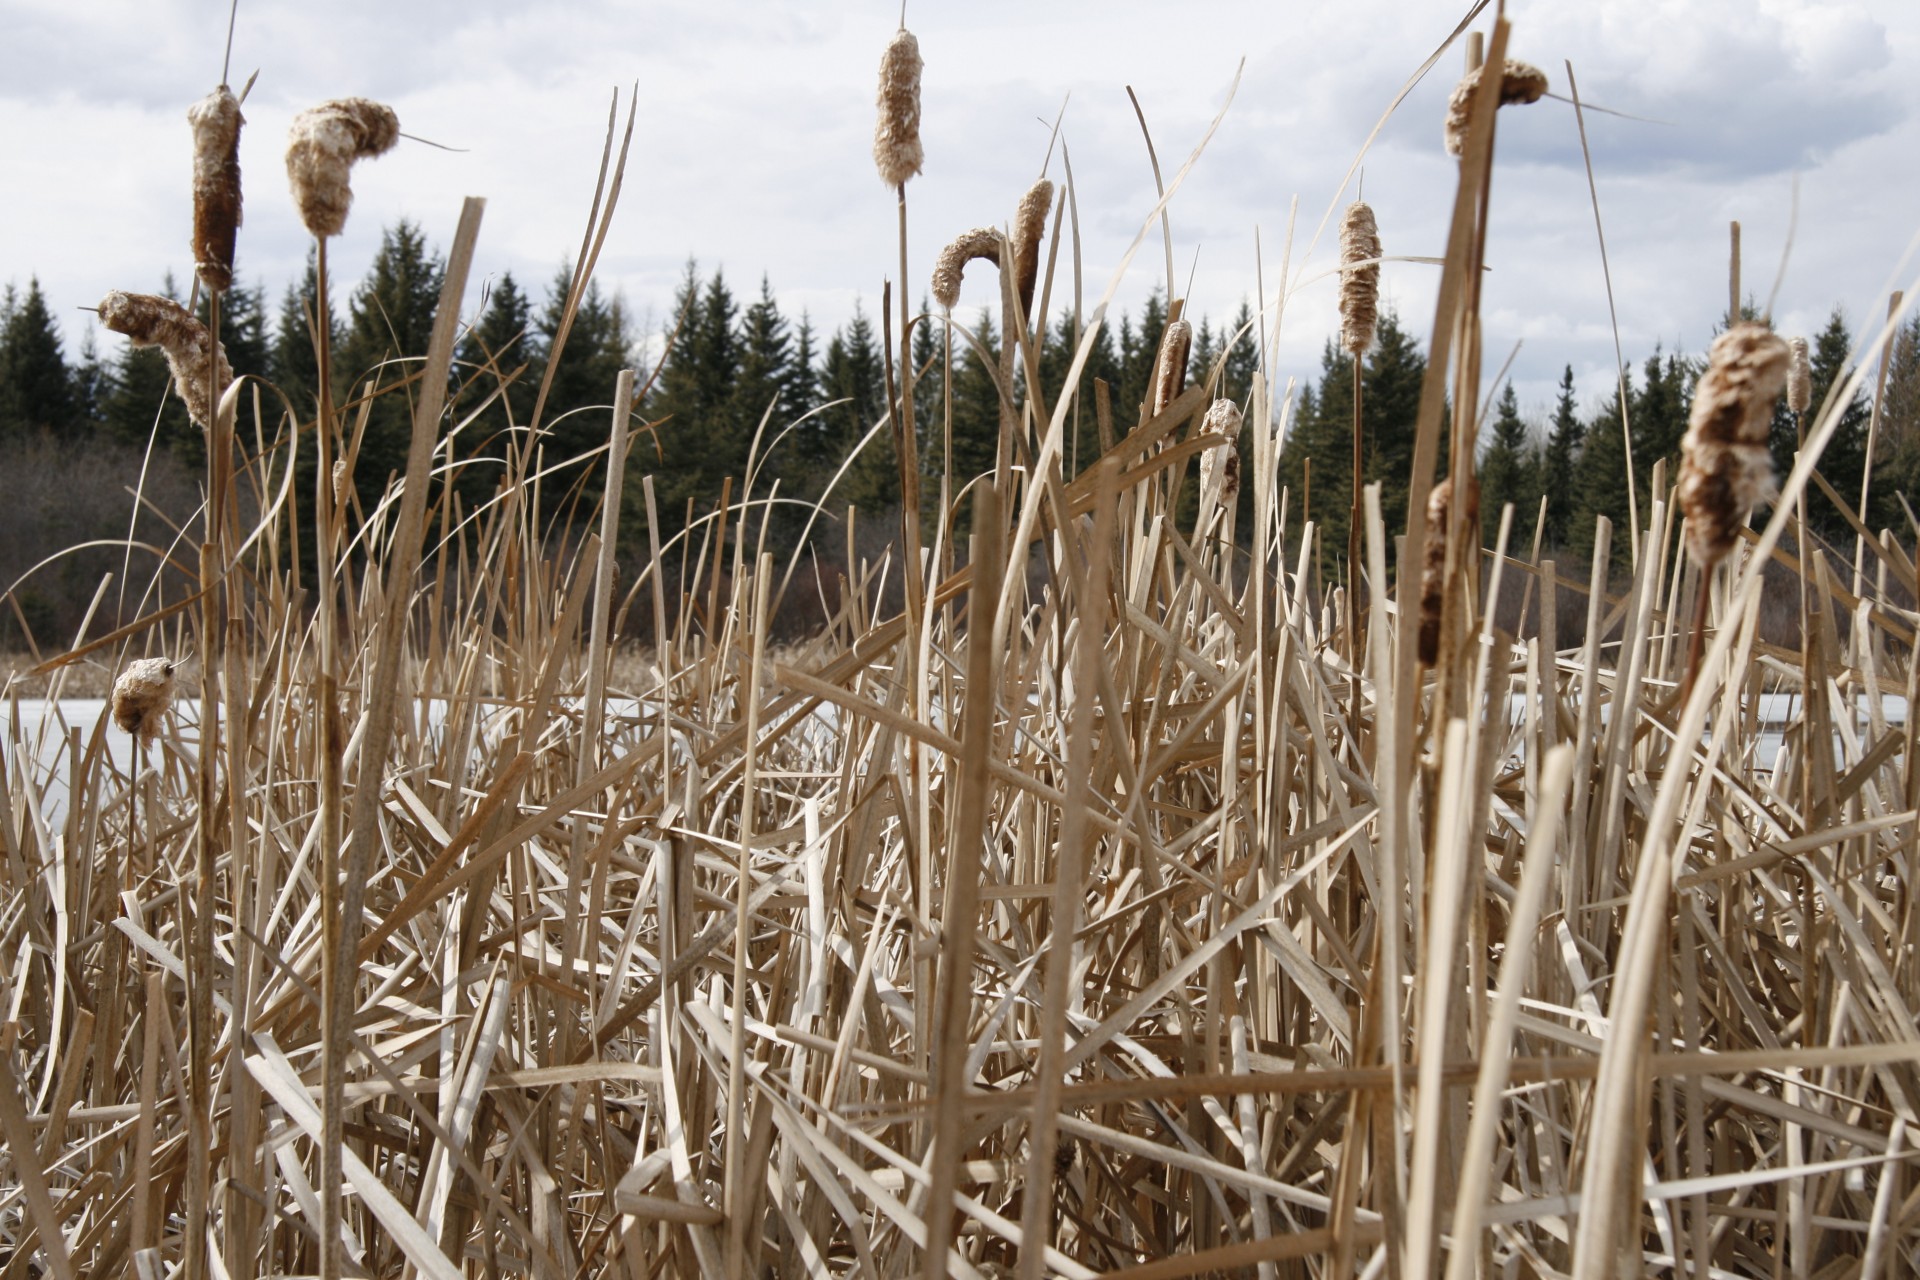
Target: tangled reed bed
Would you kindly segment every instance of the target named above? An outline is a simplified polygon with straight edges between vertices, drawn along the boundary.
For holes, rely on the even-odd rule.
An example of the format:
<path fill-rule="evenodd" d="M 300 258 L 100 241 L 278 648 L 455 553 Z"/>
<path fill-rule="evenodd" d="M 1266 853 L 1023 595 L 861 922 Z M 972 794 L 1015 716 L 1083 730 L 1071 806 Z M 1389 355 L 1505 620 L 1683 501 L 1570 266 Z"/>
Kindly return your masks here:
<path fill-rule="evenodd" d="M 319 482 L 318 582 L 298 579 L 297 452 L 314 446 L 279 429 L 237 463 L 265 515 L 247 538 L 215 491 L 201 593 L 89 651 L 202 658 L 200 712 L 168 720 L 131 770 L 106 749 L 106 718 L 23 741 L 17 716 L 0 773 L 0 1275 L 1877 1275 L 1919 1244 L 1913 544 L 1865 539 L 1853 590 L 1809 569 L 1801 653 L 1760 652 L 1759 581 L 1838 409 L 1809 430 L 1809 449 L 1764 531 L 1745 530 L 1710 584 L 1712 640 L 1683 700 L 1690 592 L 1677 513 L 1661 481 L 1624 595 L 1503 553 L 1483 580 L 1477 519 L 1416 517 L 1389 576 L 1390 537 L 1370 489 L 1364 547 L 1375 602 L 1359 644 L 1276 482 L 1287 398 L 1256 382 L 1245 414 L 1252 528 L 1219 500 L 1183 523 L 1181 487 L 1200 458 L 1233 447 L 1203 370 L 1116 432 L 1103 397 L 1101 462 L 1072 478 L 1059 469 L 1066 404 L 1032 399 L 1002 436 L 1002 464 L 971 505 L 971 543 L 956 556 L 940 511 L 920 587 L 890 614 L 880 588 L 900 566 L 847 564 L 839 608 L 811 647 L 775 656 L 764 645 L 787 575 L 749 552 L 767 509 L 751 486 L 699 538 L 663 544 L 643 477 L 638 582 L 620 589 L 609 569 L 619 539 L 631 376 L 617 390 L 600 534 L 549 555 L 530 450 L 488 507 L 457 519 L 434 472 L 439 406 L 426 403 L 409 472 L 357 531 Z M 1450 375 L 1466 379 L 1492 95 L 1466 124 L 1458 208 L 1435 327 L 1410 510 L 1421 513 Z M 655 621 L 652 667 L 621 689 L 608 678 L 613 620 L 632 610 Z M 1592 623 L 1580 648 L 1561 651 L 1550 628 L 1558 592 L 1584 593 Z M 1507 595 L 1539 595 L 1548 630 L 1515 638 L 1489 621 Z M 465 219 L 441 300 L 450 335 L 479 221 Z M 1761 753 L 1761 694 L 1798 693 L 1782 747 Z M 1421 569 L 1437 547 L 1433 661 L 1419 660 Z M 449 346 L 437 337 L 423 387 L 444 386 Z"/>

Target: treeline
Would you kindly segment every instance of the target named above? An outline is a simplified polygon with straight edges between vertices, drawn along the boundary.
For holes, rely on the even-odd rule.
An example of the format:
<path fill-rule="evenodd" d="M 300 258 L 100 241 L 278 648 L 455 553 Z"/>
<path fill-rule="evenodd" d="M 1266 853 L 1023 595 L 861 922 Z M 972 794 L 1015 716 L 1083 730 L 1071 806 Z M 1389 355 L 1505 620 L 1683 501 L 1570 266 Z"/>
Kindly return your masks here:
<path fill-rule="evenodd" d="M 1638 511 L 1645 520 L 1655 466 L 1664 460 L 1672 483 L 1703 358 L 1657 351 L 1609 383 L 1599 412 L 1584 417 L 1572 367 L 1565 368 L 1550 415 L 1533 421 L 1524 416 L 1511 383 L 1503 385 L 1481 424 L 1478 465 L 1484 538 L 1492 546 L 1505 503 L 1515 506 L 1509 549 L 1524 553 L 1538 535 L 1542 547 L 1580 561 L 1589 558 L 1599 515 L 1623 532 L 1629 519 L 1627 448 L 1630 437 Z M 1351 357 L 1329 342 L 1318 378 L 1302 388 L 1280 463 L 1292 495 L 1295 529 L 1303 511 L 1320 527 L 1325 548 L 1343 555 L 1347 539 L 1353 441 L 1353 366 Z M 1364 477 L 1381 484 L 1385 526 L 1391 531 L 1403 528 L 1424 356 L 1390 315 L 1363 361 L 1361 397 Z M 1907 509 L 1920 492 L 1920 322 L 1918 315 L 1899 330 L 1888 363 L 1866 521 L 1871 529 L 1906 528 Z M 1854 338 L 1838 308 L 1810 342 L 1811 407 L 1803 424 L 1780 401 L 1769 437 L 1777 471 L 1783 478 L 1831 392 L 1846 379 Z M 1872 385 L 1870 380 L 1842 408 L 1838 430 L 1823 454 L 1818 474 L 1853 510 L 1866 472 Z M 1809 489 L 1808 520 L 1814 534 L 1851 543 L 1853 526 L 1817 485 Z M 1628 555 L 1629 539 L 1620 535 L 1612 543 L 1616 560 Z"/>
<path fill-rule="evenodd" d="M 879 531 L 901 496 L 887 412 L 886 330 L 864 307 L 824 338 L 807 315 L 784 315 L 766 278 L 743 298 L 723 275 L 689 262 L 659 334 L 642 332 L 620 298 L 587 286 L 553 368 L 572 272 L 559 269 L 537 300 L 509 272 L 483 280 L 476 321 L 460 340 L 454 376 L 449 480 L 464 511 L 495 497 L 512 449 L 538 465 L 544 507 L 557 534 L 582 525 L 601 487 L 613 389 L 620 369 L 636 366 L 650 385 L 635 409 L 631 499 L 637 506 L 640 474 L 652 475 L 665 537 L 712 509 L 729 477 L 737 500 L 753 453 L 756 499 L 776 499 L 768 517 L 773 551 L 790 551 L 812 504 L 825 501 L 827 535 L 850 503 Z M 1601 410 L 1586 417 L 1570 366 L 1550 415 L 1530 422 L 1507 384 L 1484 416 L 1479 463 L 1486 536 L 1492 542 L 1503 503 L 1514 503 L 1513 548 L 1541 543 L 1572 561 L 1590 552 L 1595 516 L 1628 521 L 1626 422 L 1640 509 L 1646 509 L 1654 465 L 1677 458 L 1700 360 L 1659 350 L 1606 389 Z M 39 434 L 144 447 L 151 438 L 190 469 L 204 462 L 202 437 L 173 396 L 160 352 L 121 345 L 104 357 L 89 333 L 70 362 L 38 281 L 0 295 L 0 451 L 22 459 L 21 442 Z M 358 438 L 355 480 L 363 510 L 404 465 L 412 402 L 445 266 L 414 223 L 388 227 L 365 278 L 332 292 L 332 393 Z M 992 467 L 1000 434 L 1002 345 L 993 312 L 929 319 L 923 302 L 911 337 L 922 492 L 930 500 L 949 473 L 958 487 Z M 1292 528 L 1311 517 L 1331 558 L 1345 554 L 1353 432 L 1353 358 L 1329 342 L 1317 377 L 1302 380 L 1280 459 Z M 312 421 L 318 376 L 312 333 L 319 283 L 314 263 L 271 305 L 263 288 L 236 288 L 223 298 L 220 328 L 233 369 L 271 382 L 303 420 Z M 1362 362 L 1362 450 L 1366 479 L 1382 483 L 1387 528 L 1402 528 L 1425 353 L 1390 313 Z M 1101 452 L 1093 384 L 1109 385 L 1112 432 L 1129 430 L 1150 383 L 1169 308 L 1159 292 L 1096 335 L 1068 425 L 1067 466 L 1077 471 Z M 1900 498 L 1920 490 L 1920 318 L 1901 330 L 1889 363 L 1868 521 L 1875 529 L 1904 522 Z M 1197 320 L 1190 378 L 1221 368 L 1217 394 L 1245 404 L 1258 366 L 1251 311 L 1245 303 L 1226 324 Z M 1820 469 L 1823 479 L 1852 504 L 1867 466 L 1868 394 L 1850 401 Z M 1070 310 L 1049 322 L 1037 367 L 1042 402 L 1056 403 L 1080 334 Z M 1843 376 L 1853 337 L 1839 311 L 1812 341 L 1814 408 Z M 1808 513 L 1818 532 L 1843 539 L 1851 527 L 1824 494 L 1812 492 Z M 1789 467 L 1803 427 L 1782 405 L 1772 440 L 1781 473 Z M 632 551 L 645 544 L 644 522 L 626 520 Z M 1011 396 L 1026 397 L 1026 370 L 1015 368 Z"/>

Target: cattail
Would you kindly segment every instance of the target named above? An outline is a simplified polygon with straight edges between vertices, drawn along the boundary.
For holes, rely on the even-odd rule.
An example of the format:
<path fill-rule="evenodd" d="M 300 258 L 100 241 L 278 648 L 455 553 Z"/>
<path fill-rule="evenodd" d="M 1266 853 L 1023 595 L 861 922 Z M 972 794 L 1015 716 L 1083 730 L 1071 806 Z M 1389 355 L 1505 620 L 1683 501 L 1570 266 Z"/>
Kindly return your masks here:
<path fill-rule="evenodd" d="M 175 664 L 166 658 L 149 658 L 132 661 L 114 682 L 110 702 L 111 712 L 118 727 L 132 735 L 143 749 L 151 744 L 160 733 L 162 721 L 171 704 L 175 688 Z"/>
<path fill-rule="evenodd" d="M 223 347 L 200 321 L 178 303 L 163 297 L 114 290 L 105 295 L 98 308 L 102 323 L 110 330 L 128 336 L 136 347 L 157 345 L 164 351 L 177 393 L 185 403 L 191 418 L 204 429 L 211 428 L 219 399 L 233 376 Z"/>
<path fill-rule="evenodd" d="M 341 233 L 352 198 L 349 180 L 352 162 L 381 155 L 394 145 L 400 133 L 397 117 L 390 108 L 360 97 L 328 101 L 297 114 L 290 128 L 287 164 L 290 183 L 302 219 L 310 233 L 321 238 Z"/>
<path fill-rule="evenodd" d="M 1242 423 L 1242 413 L 1233 401 L 1224 398 L 1215 400 L 1202 419 L 1199 436 L 1223 438 L 1226 444 L 1207 449 L 1202 455 L 1199 483 L 1201 509 L 1208 512 L 1216 505 L 1230 505 L 1238 495 L 1240 462 L 1237 445 Z"/>
<path fill-rule="evenodd" d="M 1458 82 L 1450 97 L 1444 131 L 1446 149 L 1449 155 L 1457 157 L 1463 154 L 1467 129 L 1476 91 L 1485 69 L 1483 65 L 1469 72 Z M 1548 90 L 1548 78 L 1542 70 L 1524 62 L 1508 59 L 1504 64 L 1499 104 L 1530 104 L 1540 99 Z"/>
<path fill-rule="evenodd" d="M 1762 325 L 1748 323 L 1735 326 L 1716 339 L 1710 350 L 1708 367 L 1697 385 L 1682 450 L 1678 497 L 1686 522 L 1688 553 L 1703 570 L 1719 562 L 1732 548 L 1751 508 L 1773 498 L 1774 476 L 1768 441 L 1774 406 L 1788 380 L 1792 357 L 1788 344 Z"/>
<path fill-rule="evenodd" d="M 1811 405 L 1811 374 L 1808 343 L 1803 337 L 1796 337 L 1788 340 L 1790 360 L 1786 377 L 1786 392 L 1789 410 L 1797 414 L 1805 413 Z"/>
<path fill-rule="evenodd" d="M 346 460 L 342 458 L 334 461 L 331 472 L 331 485 L 333 500 L 336 506 L 344 506 L 350 486 L 351 477 Z"/>
<path fill-rule="evenodd" d="M 874 144 L 874 157 L 881 180 L 889 187 L 899 187 L 923 169 L 923 151 L 919 135 L 921 59 L 916 38 L 902 27 L 886 48 L 879 71 L 878 112 Z"/>
<path fill-rule="evenodd" d="M 197 276 L 209 291 L 222 294 L 231 286 L 237 229 L 241 222 L 242 200 L 238 148 L 240 130 L 245 122 L 237 99 L 224 83 L 187 110 L 194 139 L 194 223 L 192 248 Z"/>
<path fill-rule="evenodd" d="M 1341 228 L 1341 277 L 1340 302 L 1342 347 L 1358 359 L 1372 344 L 1376 329 L 1381 247 L 1374 215 L 1369 205 L 1357 200 L 1346 209 Z"/>
<path fill-rule="evenodd" d="M 1054 184 L 1043 177 L 1029 189 L 1019 202 L 1013 224 L 1011 241 L 1015 278 L 1022 314 L 1030 317 L 1038 271 L 1040 246 L 1044 235 L 1046 218 L 1053 202 Z"/>
<path fill-rule="evenodd" d="M 1178 396 L 1185 386 L 1188 360 L 1192 339 L 1192 327 L 1184 318 L 1167 324 L 1160 346 L 1152 385 L 1150 417 L 1159 415 Z"/>
<path fill-rule="evenodd" d="M 1453 500 L 1453 482 L 1450 476 L 1430 489 L 1427 505 L 1426 535 L 1422 576 L 1417 651 L 1421 663 L 1431 668 L 1438 661 L 1446 582 L 1446 561 Z M 1479 523 L 1477 481 L 1469 484 L 1467 503 L 1461 517 L 1471 527 L 1477 528 Z"/>
<path fill-rule="evenodd" d="M 992 228 L 976 228 L 963 233 L 945 248 L 938 257 L 932 276 L 932 290 L 935 300 L 950 311 L 958 302 L 965 264 L 976 259 L 990 260 L 999 264 L 1007 238 L 999 230 Z"/>

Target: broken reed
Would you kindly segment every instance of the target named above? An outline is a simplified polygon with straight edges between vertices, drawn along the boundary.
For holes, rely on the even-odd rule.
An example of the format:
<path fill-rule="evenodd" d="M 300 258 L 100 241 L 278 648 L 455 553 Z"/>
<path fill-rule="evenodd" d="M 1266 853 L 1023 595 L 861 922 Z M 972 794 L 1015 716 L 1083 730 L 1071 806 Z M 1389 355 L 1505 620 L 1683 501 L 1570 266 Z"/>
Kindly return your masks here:
<path fill-rule="evenodd" d="M 1378 655 L 1343 693 L 1330 584 L 1288 534 L 1277 476 L 1282 409 L 1256 381 L 1245 413 L 1252 517 L 1237 555 L 1205 556 L 1177 501 L 1185 459 L 1225 457 L 1232 418 L 1182 374 L 1079 475 L 1019 471 L 979 511 L 975 561 L 932 580 L 916 625 L 880 603 L 898 564 L 847 557 L 825 631 L 802 648 L 768 651 L 762 624 L 781 569 L 743 551 L 771 518 L 765 486 L 735 494 L 718 520 L 677 535 L 605 498 L 608 535 L 645 546 L 622 593 L 593 543 L 547 540 L 555 503 L 516 449 L 496 499 L 468 512 L 445 490 L 418 513 L 448 535 L 418 576 L 393 552 L 400 494 L 331 533 L 322 558 L 342 579 L 316 613 L 293 587 L 290 511 L 270 506 L 241 560 L 250 585 L 226 658 L 245 677 L 211 689 L 230 743 L 214 805 L 195 783 L 193 725 L 165 720 L 149 768 L 131 772 L 93 723 L 60 723 L 37 745 L 9 719 L 0 994 L 13 1014 L 0 1070 L 4 1243 L 58 1275 L 190 1267 L 240 1277 L 313 1272 L 340 1227 L 368 1273 L 661 1274 L 1192 1274 L 1268 1265 L 1276 1275 L 1493 1270 L 1797 1272 L 1912 1256 L 1920 1226 L 1904 1192 L 1911 1028 L 1920 975 L 1900 914 L 1915 893 L 1916 729 L 1877 694 L 1914 687 L 1910 544 L 1872 544 L 1884 570 L 1851 605 L 1808 566 L 1823 650 L 1771 651 L 1755 637 L 1757 566 L 1742 563 L 1716 631 L 1715 720 L 1676 734 L 1667 694 L 1682 678 L 1681 557 L 1647 553 L 1613 596 L 1604 523 L 1586 588 L 1545 564 L 1500 560 L 1461 625 L 1471 661 L 1415 672 L 1411 565 L 1387 594 L 1378 490 L 1362 493 Z M 367 932 L 349 958 L 351 1090 L 323 1116 L 321 982 L 338 884 L 318 871 L 343 803 L 361 808 Z M 1591 624 L 1576 647 L 1494 626 L 1515 575 L 1531 579 L 1552 618 L 1561 592 L 1586 596 Z M 652 649 L 610 675 L 587 620 L 634 599 L 658 621 Z M 195 1013 L 220 1049 L 195 1081 L 179 1017 L 189 941 L 216 965 Z M 269 417 L 245 479 L 276 493 L 299 437 Z M 372 655 L 396 641 L 402 698 L 383 702 L 376 658 L 336 684 L 332 655 Z M 337 1211 L 314 1185 L 328 1122 L 342 1133 Z M 149 620 L 167 653 L 205 648 L 187 611 Z M 1675 547 L 1678 517 L 1665 499 L 1650 509 L 1643 547 Z M 214 911 L 192 911 L 180 887 L 205 849 Z M 1764 694 L 1798 695 L 1776 743 L 1757 719 Z M 33 761 L 50 744 L 66 762 L 63 809 Z M 1066 422 L 1073 408 L 1031 388 L 1033 421 Z M 1626 1191 L 1589 1175 L 1598 1153 L 1633 1176 Z M 1606 1053 L 1625 1058 L 1624 1094 L 1598 1087 Z M 1642 1020 L 1615 1003 L 1630 979 L 1651 993 Z"/>

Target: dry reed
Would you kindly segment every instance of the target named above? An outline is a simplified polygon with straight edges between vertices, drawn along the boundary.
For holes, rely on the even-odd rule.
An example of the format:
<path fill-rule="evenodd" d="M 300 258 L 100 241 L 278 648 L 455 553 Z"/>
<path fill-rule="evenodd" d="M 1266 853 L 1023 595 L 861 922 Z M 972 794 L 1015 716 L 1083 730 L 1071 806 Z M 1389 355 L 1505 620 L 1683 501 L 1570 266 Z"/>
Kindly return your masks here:
<path fill-rule="evenodd" d="M 205 287 L 215 293 L 224 293 L 231 287 L 237 231 L 242 219 L 242 193 L 238 151 L 239 135 L 244 122 L 239 102 L 224 83 L 187 110 L 194 140 L 194 223 L 192 248 L 196 272 Z"/>
<path fill-rule="evenodd" d="M 206 430 L 214 423 L 218 402 L 233 377 L 223 345 L 213 337 L 208 328 L 178 303 L 163 297 L 114 290 L 105 295 L 98 307 L 101 323 L 110 330 L 127 336 L 136 347 L 157 345 L 163 350 L 170 369 L 175 391 L 184 402 L 193 421 Z"/>
<path fill-rule="evenodd" d="M 364 98 L 343 98 L 322 103 L 297 114 L 290 127 L 286 160 L 290 185 L 300 215 L 309 233 L 320 239 L 337 235 L 343 230 L 352 200 L 350 170 L 355 161 L 379 156 L 394 146 L 399 136 L 399 123 L 391 108 Z"/>
<path fill-rule="evenodd" d="M 1677 731 L 1663 693 L 1678 678 L 1680 557 L 1648 554 L 1611 597 L 1604 521 L 1590 584 L 1512 559 L 1448 597 L 1472 660 L 1419 671 L 1414 565 L 1393 584 L 1377 485 L 1364 493 L 1365 551 L 1378 602 L 1363 656 L 1335 644 L 1340 589 L 1291 533 L 1278 477 L 1284 407 L 1256 377 L 1243 421 L 1181 373 L 1157 378 L 1146 428 L 1116 435 L 1079 475 L 1060 463 L 1079 386 L 1015 385 L 1038 447 L 980 494 L 971 563 L 936 580 L 911 620 L 886 602 L 893 565 L 849 552 L 826 629 L 801 647 L 769 653 L 764 621 L 780 568 L 706 525 L 678 535 L 608 481 L 599 530 L 643 544 L 629 589 L 656 621 L 645 658 L 615 663 L 611 557 L 591 538 L 559 545 L 532 456 L 510 455 L 497 502 L 468 517 L 446 487 L 389 488 L 316 550 L 279 507 L 234 547 L 232 614 L 163 605 L 107 642 L 223 654 L 205 689 L 226 749 L 203 754 L 187 715 L 136 772 L 107 749 L 94 711 L 0 721 L 0 1128 L 0 1248 L 17 1274 L 287 1276 L 320 1270 L 322 1235 L 349 1242 L 341 1271 L 376 1276 L 1160 1276 L 1851 1275 L 1856 1256 L 1908 1269 L 1920 1243 L 1909 1134 L 1920 970 L 1911 941 L 1920 728 L 1884 691 L 1915 692 L 1911 543 L 1869 543 L 1883 568 L 1847 596 L 1815 565 L 1805 582 L 1848 621 L 1799 654 L 1757 642 L 1758 564 L 1744 570 L 1716 643 L 1725 675 L 1710 732 L 1695 697 Z M 1432 340 L 1436 365 L 1472 370 L 1481 183 L 1463 170 Z M 1584 638 L 1501 632 L 1502 572 L 1589 602 Z M 1227 510 L 1227 437 L 1241 436 L 1251 517 L 1218 554 L 1184 513 L 1189 459 Z M 325 830 L 353 836 L 368 932 L 332 961 Z M 294 463 L 302 423 L 260 412 L 239 480 L 272 493 Z M 1764 387 L 1751 361 L 1702 386 L 1714 430 L 1744 438 Z M 1416 562 L 1479 530 L 1441 488 L 1414 488 Z M 334 1022 L 352 1074 L 336 1103 L 323 1081 L 322 970 L 334 973 L 351 1015 Z M 415 423 L 415 477 L 455 463 L 431 404 Z M 1437 382 L 1422 411 L 1416 460 L 1435 470 L 1446 400 Z M 314 555 L 341 588 L 314 610 L 301 558 Z M 333 1191 L 317 1184 L 329 1124 L 346 1135 Z M 1655 502 L 1641 545 L 1671 547 L 1674 511 Z M 760 519 L 760 484 L 726 500 L 730 521 Z M 1839 426 L 1836 408 L 1809 431 L 1816 452 Z M 439 526 L 438 554 L 415 562 L 421 529 Z"/>

